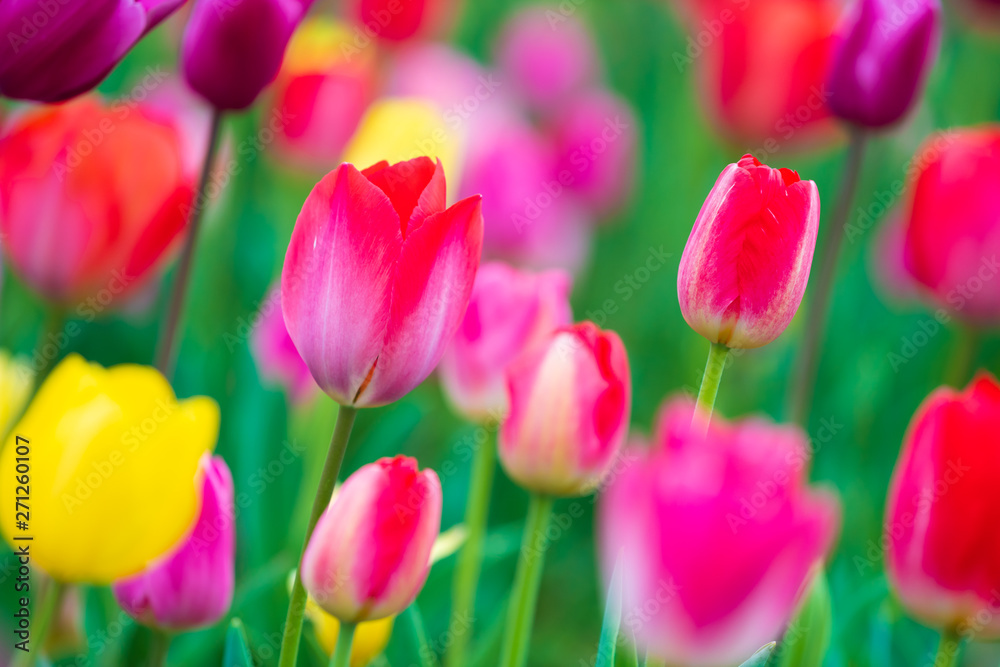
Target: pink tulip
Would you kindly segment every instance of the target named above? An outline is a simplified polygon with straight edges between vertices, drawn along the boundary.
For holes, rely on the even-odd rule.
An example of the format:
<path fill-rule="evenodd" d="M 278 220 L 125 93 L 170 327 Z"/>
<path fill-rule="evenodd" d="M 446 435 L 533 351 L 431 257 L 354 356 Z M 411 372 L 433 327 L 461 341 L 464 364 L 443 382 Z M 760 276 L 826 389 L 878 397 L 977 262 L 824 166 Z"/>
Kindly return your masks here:
<path fill-rule="evenodd" d="M 996 437 L 1000 429 L 1000 384 L 984 371 L 962 392 L 945 387 L 935 391 L 921 405 L 909 426 L 890 486 L 885 519 L 886 563 L 889 579 L 905 608 L 924 623 L 984 641 L 1000 638 L 1000 616 L 996 614 L 1000 598 L 1000 539 L 995 531 L 1000 517 L 1000 503 L 995 492 L 1000 484 L 1000 448 Z"/>
<path fill-rule="evenodd" d="M 413 601 L 423 585 L 429 571 L 431 550 L 440 530 L 442 497 L 439 479 L 432 470 L 419 471 L 416 460 L 402 455 L 366 465 L 349 477 L 319 521 L 302 558 L 301 573 L 304 586 L 320 606 L 341 621 L 353 623 L 383 618 L 400 613 Z"/>
<path fill-rule="evenodd" d="M 555 331 L 543 344 L 524 354 L 508 369 L 510 413 L 500 429 L 498 444 L 500 459 L 508 475 L 520 485 L 535 492 L 558 496 L 584 495 L 599 486 L 612 465 L 626 437 L 631 409 L 631 382 L 629 364 L 623 344 L 615 332 L 601 330 L 590 321 Z"/>
<path fill-rule="evenodd" d="M 126 612 L 141 623 L 171 631 L 186 631 L 214 624 L 228 612 L 233 598 L 235 555 L 235 513 L 233 483 L 230 471 L 223 459 L 206 455 L 202 461 L 202 469 L 204 473 L 202 507 L 191 534 L 173 551 L 138 575 L 116 582 L 113 587 L 115 597 Z"/>
<path fill-rule="evenodd" d="M 373 35 L 390 42 L 398 42 L 417 37 L 427 37 L 441 30 L 445 24 L 455 15 L 457 0 L 348 0 L 347 7 L 348 12 L 358 25 L 360 38 Z"/>
<path fill-rule="evenodd" d="M 265 380 L 282 387 L 287 391 L 293 403 L 299 404 L 308 402 L 319 390 L 307 366 L 300 355 L 286 329 L 281 307 L 280 288 L 275 288 L 269 294 L 261 306 L 258 315 L 258 319 L 253 329 L 250 342 L 253 355 L 261 375 Z"/>
<path fill-rule="evenodd" d="M 682 313 L 689 326 L 713 343 L 720 343 L 732 348 L 756 348 L 771 342 L 781 334 L 793 317 L 802 299 L 807 283 L 818 230 L 820 205 L 817 187 L 813 181 L 802 181 L 797 173 L 788 169 L 772 169 L 748 155 L 723 171 L 700 211 L 681 258 L 678 280 L 678 293 Z"/>
<path fill-rule="evenodd" d="M 296 222 L 282 272 L 282 307 L 289 334 L 320 387 L 341 404 L 367 407 L 388 404 L 407 394 L 432 372 L 465 315 L 481 253 L 483 224 L 479 196 L 472 196 L 446 208 L 446 188 L 443 167 L 424 157 L 390 166 L 383 161 L 361 172 L 346 162 L 322 179 L 309 195 Z"/>
<path fill-rule="evenodd" d="M 601 498 L 598 510 L 600 553 L 608 577 L 619 558 L 623 574 L 623 627 L 652 655 L 668 663 L 696 667 L 727 667 L 738 664 L 763 644 L 778 637 L 791 616 L 812 570 L 830 549 L 838 529 L 838 503 L 832 495 L 806 487 L 806 467 L 810 455 L 806 435 L 797 428 L 754 418 L 731 425 L 715 417 L 705 433 L 690 427 L 695 406 L 688 400 L 673 400 L 662 410 L 652 450 L 632 452 Z"/>
<path fill-rule="evenodd" d="M 572 323 L 572 316 L 568 300 L 571 278 L 558 269 L 536 274 L 518 270 L 501 263 L 488 263 L 480 268 L 463 322 L 441 361 L 440 372 L 443 386 L 449 398 L 459 411 L 472 420 L 479 421 L 498 418 L 507 412 L 506 370 L 520 354 L 547 339 L 557 328 Z"/>

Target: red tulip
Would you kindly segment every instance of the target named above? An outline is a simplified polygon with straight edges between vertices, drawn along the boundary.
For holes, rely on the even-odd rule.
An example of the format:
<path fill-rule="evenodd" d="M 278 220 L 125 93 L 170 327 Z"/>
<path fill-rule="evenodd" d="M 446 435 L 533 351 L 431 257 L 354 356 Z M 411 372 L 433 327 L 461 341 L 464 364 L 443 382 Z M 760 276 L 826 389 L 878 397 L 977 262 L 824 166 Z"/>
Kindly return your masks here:
<path fill-rule="evenodd" d="M 695 406 L 688 400 L 670 401 L 662 411 L 652 449 L 630 451 L 599 501 L 599 540 L 604 572 L 609 576 L 619 558 L 623 581 L 623 632 L 631 633 L 650 654 L 670 664 L 704 667 L 727 667 L 738 664 L 761 645 L 776 638 L 788 622 L 814 568 L 830 549 L 838 528 L 838 503 L 834 497 L 806 486 L 806 466 L 810 455 L 806 435 L 800 429 L 755 419 L 729 424 L 715 416 L 705 432 L 690 427 Z"/>
<path fill-rule="evenodd" d="M 439 31 L 455 14 L 455 0 L 349 0 L 348 13 L 357 22 L 360 36 L 373 35 L 385 40 L 394 42 L 406 40 L 418 36 L 428 37 Z"/>
<path fill-rule="evenodd" d="M 1000 639 L 1000 616 L 996 612 L 1000 603 L 1000 542 L 996 529 L 1000 518 L 1000 501 L 996 493 L 1000 480 L 1000 449 L 996 435 L 1000 432 L 1000 386 L 994 377 L 982 372 L 962 393 L 943 386 L 923 402 L 912 420 L 891 481 L 886 510 L 885 539 L 888 543 L 886 563 L 890 581 L 907 611 L 931 626 L 957 630 L 961 635 L 984 639 Z"/>
<path fill-rule="evenodd" d="M 499 456 L 508 475 L 520 485 L 535 492 L 558 496 L 584 495 L 599 486 L 614 462 L 626 437 L 631 409 L 631 382 L 629 364 L 623 344 L 615 332 L 601 330 L 590 321 L 552 333 L 545 343 L 524 354 L 509 370 L 509 414 L 501 428 L 498 439 Z"/>
<path fill-rule="evenodd" d="M 815 182 L 801 180 L 797 173 L 788 169 L 772 169 L 747 155 L 723 171 L 701 209 L 681 258 L 678 280 L 678 293 L 683 317 L 692 328 L 710 341 L 734 348 L 755 348 L 769 343 L 782 333 L 796 312 L 806 289 L 818 228 L 821 207 Z"/>
<path fill-rule="evenodd" d="M 319 520 L 302 558 L 301 573 L 305 588 L 321 607 L 343 622 L 357 623 L 396 615 L 408 607 L 422 587 L 429 571 L 431 551 L 440 529 L 442 498 L 439 479 L 432 470 L 419 471 L 416 460 L 401 455 L 366 465 L 350 476 Z"/>
<path fill-rule="evenodd" d="M 442 165 L 423 157 L 391 165 L 381 162 L 361 172 L 346 162 L 322 179 L 308 196 L 296 223 L 287 252 L 282 275 L 282 307 L 289 334 L 320 387 L 341 404 L 362 407 L 383 405 L 403 397 L 432 372 L 465 315 L 481 253 L 483 224 L 479 196 L 469 197 L 446 209 L 446 186 Z"/>
<path fill-rule="evenodd" d="M 67 305 L 78 301 L 78 316 L 101 311 L 146 281 L 184 229 L 191 203 L 196 175 L 185 152 L 186 141 L 179 124 L 169 122 L 149 107 L 122 104 L 106 107 L 95 99 L 84 99 L 61 106 L 33 109 L 17 119 L 0 144 L 0 230 L 13 267 L 31 287 L 49 299 Z"/>
<path fill-rule="evenodd" d="M 1000 322 L 1000 263 L 997 256 L 1000 245 L 1000 193 L 994 184 L 1000 181 L 1000 124 L 957 130 L 931 139 L 912 161 L 920 169 L 905 218 L 904 262 L 908 270 L 938 304 L 959 317 L 970 322 L 988 324 Z"/>

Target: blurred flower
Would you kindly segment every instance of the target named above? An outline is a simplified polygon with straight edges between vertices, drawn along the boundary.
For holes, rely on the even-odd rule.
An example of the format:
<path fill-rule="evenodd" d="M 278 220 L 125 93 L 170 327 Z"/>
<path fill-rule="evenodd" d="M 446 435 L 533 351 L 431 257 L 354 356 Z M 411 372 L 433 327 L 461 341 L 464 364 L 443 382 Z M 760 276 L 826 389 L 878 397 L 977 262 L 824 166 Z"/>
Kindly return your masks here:
<path fill-rule="evenodd" d="M 884 539 L 888 541 L 886 566 L 890 581 L 906 609 L 926 624 L 985 640 L 1000 638 L 1000 618 L 995 614 L 1000 580 L 1000 542 L 995 537 L 1000 508 L 995 491 L 1000 480 L 998 461 L 997 433 L 1000 429 L 1000 384 L 984 371 L 962 393 L 943 386 L 926 398 L 911 422 L 893 474 L 887 502 Z"/>
<path fill-rule="evenodd" d="M 672 400 L 662 410 L 653 449 L 628 451 L 625 464 L 599 499 L 599 546 L 605 573 L 609 577 L 619 556 L 623 582 L 623 619 L 649 653 L 671 664 L 719 667 L 738 664 L 763 644 L 777 637 L 791 617 L 812 569 L 830 549 L 838 528 L 838 504 L 834 496 L 807 488 L 805 468 L 811 455 L 806 435 L 800 429 L 754 418 L 730 425 L 716 416 L 703 435 L 691 426 L 694 404 L 687 400 Z"/>
<path fill-rule="evenodd" d="M 450 21 L 456 12 L 456 0 L 348 0 L 348 13 L 358 25 L 359 37 L 359 48 L 363 48 L 365 38 L 359 33 L 376 36 L 384 40 L 395 42 L 409 39 L 417 36 L 426 37 L 443 29 L 445 23 Z"/>
<path fill-rule="evenodd" d="M 739 162 L 726 167 L 703 205 L 684 250 L 679 267 L 678 292 L 682 315 L 692 328 L 713 343 L 720 343 L 732 348 L 756 348 L 771 342 L 783 332 L 799 307 L 807 283 L 818 230 L 820 205 L 817 187 L 813 181 L 802 181 L 797 173 L 788 169 L 772 169 L 747 154 Z"/>
<path fill-rule="evenodd" d="M 272 289 L 261 307 L 258 320 L 252 331 L 250 343 L 252 353 L 262 378 L 285 389 L 293 403 L 300 404 L 307 402 L 317 393 L 318 387 L 309 370 L 295 346 L 287 330 L 282 312 L 280 286 Z"/>
<path fill-rule="evenodd" d="M 311 4 L 313 0 L 195 0 L 189 21 L 185 30 L 181 50 L 181 69 L 189 86 L 218 110 L 240 110 L 250 106 L 278 72 L 289 40 Z"/>
<path fill-rule="evenodd" d="M 231 473 L 223 458 L 204 454 L 200 466 L 204 477 L 199 514 L 192 530 L 178 545 L 139 574 L 113 583 L 113 591 L 116 599 L 125 611 L 140 623 L 170 631 L 183 632 L 214 624 L 226 615 L 232 602 L 235 576 L 235 512 L 233 482 Z"/>
<path fill-rule="evenodd" d="M 918 98 L 928 71 L 933 66 L 940 34 L 941 8 L 938 0 L 857 0 L 851 15 L 844 24 L 838 36 L 842 40 L 836 52 L 829 81 L 830 96 L 829 105 L 835 115 L 855 125 L 877 128 L 896 123 L 910 110 Z"/>
<path fill-rule="evenodd" d="M 302 558 L 301 573 L 304 586 L 320 607 L 342 621 L 353 623 L 383 618 L 399 614 L 412 602 L 423 585 L 429 570 L 431 550 L 440 530 L 442 499 L 439 479 L 433 470 L 418 471 L 417 460 L 403 456 L 380 460 L 362 467 L 348 478 L 319 521 Z"/>
<path fill-rule="evenodd" d="M 375 92 L 375 62 L 373 50 L 367 50 L 359 54 L 353 52 L 353 36 L 345 25 L 323 16 L 306 20 L 293 36 L 274 87 L 274 114 L 289 120 L 278 129 L 276 146 L 285 158 L 308 168 L 321 168 L 325 171 L 339 162 L 344 148 L 356 129 Z"/>
<path fill-rule="evenodd" d="M 47 298 L 67 306 L 76 302 L 76 315 L 90 320 L 147 280 L 184 229 L 196 178 L 185 155 L 185 136 L 179 125 L 166 122 L 161 112 L 118 104 L 106 107 L 94 99 L 82 99 L 65 105 L 34 109 L 20 116 L 0 143 L 0 230 L 5 240 L 3 247 L 15 271 L 34 289 Z"/>
<path fill-rule="evenodd" d="M 697 18 L 687 53 L 675 55 L 675 64 L 682 69 L 696 62 L 700 70 L 703 95 L 718 124 L 735 141 L 751 144 L 769 154 L 792 147 L 813 144 L 828 140 L 835 128 L 829 119 L 830 90 L 825 86 L 835 43 L 833 33 L 840 10 L 838 0 L 756 0 L 734 3 L 727 0 L 711 0 L 697 3 Z M 709 44 L 702 48 L 699 38 Z"/>
<path fill-rule="evenodd" d="M 524 353 L 509 369 L 509 415 L 502 425 L 498 437 L 499 456 L 507 474 L 524 488 L 540 493 L 557 496 L 583 495 L 595 489 L 608 473 L 627 435 L 631 404 L 631 382 L 629 364 L 623 344 L 615 332 L 601 330 L 590 321 L 552 332 L 546 342 Z"/>
<path fill-rule="evenodd" d="M 497 58 L 503 81 L 509 82 L 526 101 L 538 108 L 545 109 L 582 90 L 597 79 L 598 66 L 596 49 L 591 36 L 585 25 L 573 16 L 565 17 L 556 6 L 529 6 L 514 14 L 501 30 Z"/>
<path fill-rule="evenodd" d="M 361 172 L 346 162 L 322 179 L 307 198 L 292 235 L 282 273 L 282 307 L 289 334 L 319 385 L 340 404 L 367 407 L 389 404 L 407 394 L 432 372 L 462 320 L 470 297 L 482 247 L 482 217 L 479 196 L 469 197 L 446 209 L 446 184 L 442 164 L 423 157 L 389 166 L 384 160 Z"/>
<path fill-rule="evenodd" d="M 359 623 L 356 628 L 351 648 L 350 667 L 366 667 L 378 656 L 384 652 L 392 633 L 395 615 L 380 619 Z M 321 647 L 328 656 L 333 654 L 339 634 L 340 623 L 337 618 L 327 613 L 310 598 L 307 603 L 306 612 L 312 622 L 317 639 Z"/>
<path fill-rule="evenodd" d="M 29 438 L 31 501 L 32 561 L 58 581 L 102 585 L 137 573 L 177 544 L 193 524 L 198 513 L 200 481 L 199 461 L 216 443 L 219 424 L 219 407 L 209 398 L 197 397 L 178 402 L 166 380 L 154 368 L 124 364 L 107 370 L 72 353 L 50 373 L 13 433 Z M 12 433 L 0 455 L 0 471 L 6 480 L 15 480 L 16 438 Z M 14 511 L 0 516 L 0 527 L 8 541 L 17 534 Z"/>
<path fill-rule="evenodd" d="M 467 311 L 460 327 L 441 360 L 440 374 L 445 391 L 452 404 L 469 419 L 476 421 L 497 419 L 507 411 L 506 372 L 511 363 L 523 352 L 548 339 L 557 328 L 571 324 L 572 315 L 568 299 L 571 283 L 570 277 L 562 271 L 554 270 L 536 274 L 518 270 L 501 263 L 489 263 L 481 266 L 478 272 Z"/>
<path fill-rule="evenodd" d="M 5 0 L 0 6 L 0 31 L 4 36 L 0 50 L 0 94 L 11 98 L 49 102 L 63 101 L 94 88 L 143 36 L 182 4 L 184 0 L 51 0 L 47 2 L 36 0 Z"/>
<path fill-rule="evenodd" d="M 904 260 L 907 269 L 938 304 L 966 321 L 985 324 L 1000 323 L 1000 263 L 997 259 L 997 251 L 1000 247 L 1000 191 L 993 184 L 1000 182 L 1000 124 L 953 130 L 929 139 L 913 160 L 919 171 L 904 218 L 905 234 Z"/>
<path fill-rule="evenodd" d="M 6 350 L 0 350 L 0 434 L 6 435 L 13 425 L 13 421 L 21 414 L 33 388 L 34 371 L 25 359 L 13 356 Z"/>
<path fill-rule="evenodd" d="M 557 173 L 596 215 L 601 216 L 612 212 L 624 203 L 630 193 L 635 177 L 636 127 L 637 121 L 630 107 L 624 100 L 609 92 L 597 88 L 570 99 L 554 117 L 552 127 L 558 156 Z"/>
<path fill-rule="evenodd" d="M 489 106 L 493 97 L 502 97 L 505 89 L 505 83 L 470 57 L 448 44 L 416 42 L 407 44 L 396 51 L 392 66 L 386 73 L 385 89 L 390 97 L 419 98 L 432 101 L 445 111 L 444 118 L 454 130 L 471 122 L 482 108 Z"/>

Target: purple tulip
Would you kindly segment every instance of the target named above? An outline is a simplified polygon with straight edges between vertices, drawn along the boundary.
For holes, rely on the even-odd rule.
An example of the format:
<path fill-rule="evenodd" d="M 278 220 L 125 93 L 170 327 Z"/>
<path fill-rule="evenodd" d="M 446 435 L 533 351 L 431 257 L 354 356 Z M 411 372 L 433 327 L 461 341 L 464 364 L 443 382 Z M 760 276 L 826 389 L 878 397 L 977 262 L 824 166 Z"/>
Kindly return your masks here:
<path fill-rule="evenodd" d="M 877 128 L 895 123 L 906 114 L 915 102 L 936 56 L 940 30 L 941 8 L 938 0 L 860 0 L 841 28 L 841 42 L 835 57 L 829 82 L 830 90 L 829 105 L 835 115 L 847 121 L 864 127 Z"/>
<path fill-rule="evenodd" d="M 127 613 L 141 623 L 171 631 L 185 631 L 214 624 L 228 612 L 232 600 L 234 585 L 235 514 L 233 482 L 231 474 L 223 459 L 206 455 L 202 461 L 202 470 L 204 474 L 202 508 L 192 531 L 177 548 L 139 574 L 115 583 L 113 589 L 116 599 Z"/>
<path fill-rule="evenodd" d="M 274 79 L 279 70 L 288 42 L 313 0 L 196 0 L 183 37 L 181 56 L 183 73 L 190 87 L 219 110 L 239 110 L 250 106 L 263 89 Z"/>
<path fill-rule="evenodd" d="M 63 101 L 94 88 L 143 36 L 182 4 L 185 0 L 3 0 L 0 5 L 0 94 L 10 98 L 48 102 Z"/>

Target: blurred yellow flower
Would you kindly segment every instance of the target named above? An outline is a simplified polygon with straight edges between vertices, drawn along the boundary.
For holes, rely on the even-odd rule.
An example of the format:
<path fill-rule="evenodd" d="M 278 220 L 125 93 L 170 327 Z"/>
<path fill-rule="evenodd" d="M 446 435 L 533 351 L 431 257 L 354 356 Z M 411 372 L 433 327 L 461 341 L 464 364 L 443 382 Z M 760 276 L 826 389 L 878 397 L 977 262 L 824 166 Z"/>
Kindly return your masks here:
<path fill-rule="evenodd" d="M 215 447 L 219 424 L 219 407 L 209 398 L 197 397 L 178 402 L 169 384 L 156 369 L 135 365 L 122 365 L 108 369 L 87 362 L 78 355 L 70 355 L 53 370 L 6 442 L 0 457 L 0 475 L 6 488 L 16 477 L 18 463 L 28 463 L 29 489 L 16 491 L 28 496 L 28 517 L 8 510 L 0 514 L 0 530 L 15 549 L 27 545 L 34 562 L 55 579 L 71 583 L 105 584 L 138 572 L 177 543 L 191 526 L 199 508 L 199 459 Z M 33 536 L 31 541 L 13 541 L 12 537 Z M 22 519 L 27 523 L 27 530 L 15 523 Z M 27 448 L 16 451 L 25 438 Z M 28 462 L 19 459 L 26 450 Z"/>
<path fill-rule="evenodd" d="M 33 372 L 28 362 L 19 357 L 12 357 L 6 350 L 0 350 L 0 433 L 6 434 L 12 425 L 12 421 L 20 415 L 29 396 L 33 385 Z"/>
<path fill-rule="evenodd" d="M 286 51 L 282 64 L 282 74 L 297 75 L 313 72 L 324 72 L 343 64 L 367 65 L 375 60 L 376 50 L 373 44 L 364 49 L 359 49 L 355 44 L 355 35 L 349 25 L 326 16 L 316 16 L 308 19 L 295 31 Z"/>
<path fill-rule="evenodd" d="M 350 667 L 365 667 L 384 651 L 390 638 L 395 617 L 386 618 L 359 623 L 355 632 L 350 659 Z M 307 603 L 306 612 L 313 624 L 316 636 L 323 650 L 329 655 L 333 654 L 339 634 L 340 624 L 337 618 L 327 613 L 310 597 Z"/>
<path fill-rule="evenodd" d="M 392 164 L 422 156 L 440 159 L 445 171 L 449 201 L 453 201 L 459 190 L 459 179 L 461 172 L 464 138 L 461 132 L 448 122 L 442 110 L 430 101 L 420 98 L 383 98 L 373 103 L 369 108 L 358 129 L 345 150 L 344 161 L 350 162 L 361 170 L 384 159 Z"/>

